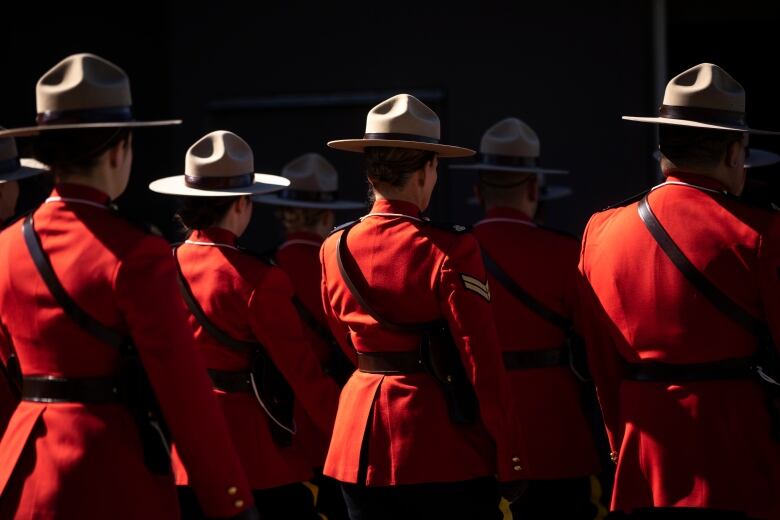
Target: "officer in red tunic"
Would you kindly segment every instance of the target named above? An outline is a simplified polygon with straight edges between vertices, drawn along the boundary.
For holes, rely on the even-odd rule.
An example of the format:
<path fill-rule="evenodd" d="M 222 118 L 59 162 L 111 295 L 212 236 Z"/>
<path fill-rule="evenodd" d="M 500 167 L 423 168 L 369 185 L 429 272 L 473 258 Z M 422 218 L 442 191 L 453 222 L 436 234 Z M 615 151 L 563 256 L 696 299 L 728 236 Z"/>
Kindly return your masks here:
<path fill-rule="evenodd" d="M 632 200 L 594 215 L 585 230 L 579 267 L 590 361 L 617 467 L 612 507 L 642 517 L 653 514 L 668 515 L 670 511 L 641 508 L 673 508 L 681 517 L 686 508 L 717 510 L 764 519 L 780 519 L 780 450 L 777 411 L 771 398 L 777 387 L 769 381 L 778 375 L 771 369 L 780 340 L 780 218 L 775 210 L 749 205 L 737 198 L 745 184 L 744 157 L 749 129 L 744 120 L 745 93 L 741 85 L 717 65 L 701 63 L 669 81 L 658 117 L 624 118 L 659 124 L 662 169 L 667 181 Z"/>
<path fill-rule="evenodd" d="M 540 142 L 534 130 L 517 118 L 505 118 L 489 128 L 482 137 L 479 162 L 451 167 L 479 171 L 477 196 L 486 211 L 485 218 L 474 225 L 474 234 L 480 244 L 489 276 L 494 317 L 502 344 L 504 363 L 508 370 L 518 414 L 522 421 L 529 459 L 529 486 L 523 497 L 512 505 L 512 512 L 519 518 L 548 518 L 591 519 L 597 517 L 600 488 L 594 476 L 599 468 L 590 427 L 583 407 L 587 389 L 583 387 L 583 368 L 574 366 L 575 331 L 576 281 L 579 242 L 576 238 L 536 225 L 534 218 L 541 195 L 541 176 L 568 173 L 539 166 Z"/>
<path fill-rule="evenodd" d="M 285 229 L 286 239 L 276 250 L 275 259 L 280 268 L 288 274 L 295 290 L 295 303 L 311 344 L 323 369 L 342 387 L 355 368 L 331 333 L 323 311 L 320 288 L 322 271 L 319 258 L 319 251 L 323 241 L 333 227 L 337 211 L 364 209 L 365 203 L 338 199 L 338 173 L 331 163 L 320 154 L 306 153 L 287 163 L 282 170 L 281 175 L 290 180 L 290 187 L 280 192 L 252 197 L 254 201 L 279 207 L 277 214 Z M 304 413 L 298 420 L 299 434 L 317 472 L 321 473 L 331 435 L 323 436 Z M 332 479 L 318 477 L 314 480 L 318 486 L 318 510 L 330 520 L 346 517 L 346 513 L 340 488 Z"/>
<path fill-rule="evenodd" d="M 0 317 L 7 346 L 16 350 L 23 375 L 22 397 L 0 442 L 0 518 L 73 518 L 166 519 L 179 517 L 175 486 L 167 449 L 170 438 L 175 439 L 203 509 L 209 517 L 255 517 L 251 493 L 202 363 L 197 354 L 176 283 L 175 267 L 167 242 L 121 216 L 110 204 L 126 188 L 132 162 L 132 128 L 178 123 L 174 121 L 138 122 L 132 118 L 129 80 L 122 69 L 90 53 L 68 57 L 41 77 L 37 86 L 37 126 L 0 132 L 0 137 L 36 134 L 35 155 L 51 168 L 57 184 L 40 209 L 0 233 Z"/>
<path fill-rule="evenodd" d="M 19 194 L 19 186 L 18 181 L 44 173 L 46 169 L 43 165 L 30 158 L 19 158 L 15 141 L 13 137 L 0 138 L 0 228 L 17 212 L 16 207 Z M 19 400 L 21 388 L 20 374 L 16 357 L 7 338 L 7 332 L 0 327 L 0 362 L 0 435 L 3 432 Z M 5 130 L 0 126 L 0 131 Z"/>
<path fill-rule="evenodd" d="M 324 474 L 341 481 L 351 519 L 416 518 L 491 518 L 498 514 L 499 497 L 493 476 L 506 483 L 523 478 L 527 470 L 524 447 L 514 411 L 490 307 L 491 293 L 476 240 L 461 226 L 435 225 L 420 215 L 428 205 L 437 177 L 438 157 L 460 157 L 474 154 L 472 150 L 439 143 L 440 121 L 434 112 L 414 97 L 402 93 L 379 104 L 368 113 L 364 138 L 329 142 L 332 148 L 365 153 L 366 172 L 375 199 L 371 212 L 355 223 L 337 228 L 321 248 L 323 305 L 334 335 L 357 362 L 357 369 L 343 389 Z"/>
<path fill-rule="evenodd" d="M 289 181 L 279 176 L 254 173 L 253 153 L 248 144 L 236 134 L 224 130 L 207 134 L 190 147 L 185 158 L 185 174 L 154 181 L 150 186 L 153 191 L 184 197 L 184 205 L 177 215 L 192 234 L 174 251 L 180 268 L 183 293 L 191 312 L 190 323 L 214 384 L 214 388 L 255 495 L 255 501 L 263 519 L 318 519 L 313 492 L 303 483 L 313 476 L 304 444 L 313 440 L 299 435 L 294 415 L 296 406 L 302 408 L 320 437 L 330 438 L 339 392 L 338 386 L 323 373 L 292 303 L 293 288 L 286 274 L 267 260 L 237 248 L 236 242 L 249 223 L 252 211 L 251 196 L 281 190 L 289 185 Z M 186 467 L 176 460 L 177 483 L 182 486 L 190 484 Z M 191 511 L 189 494 L 185 489 L 183 510 Z"/>

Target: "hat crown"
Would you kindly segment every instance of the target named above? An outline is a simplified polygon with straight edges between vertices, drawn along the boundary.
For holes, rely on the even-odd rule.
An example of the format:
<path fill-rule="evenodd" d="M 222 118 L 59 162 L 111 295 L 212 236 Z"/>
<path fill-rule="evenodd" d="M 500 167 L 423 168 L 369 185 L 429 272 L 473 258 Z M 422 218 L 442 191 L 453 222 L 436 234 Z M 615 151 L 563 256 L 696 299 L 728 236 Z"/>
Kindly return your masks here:
<path fill-rule="evenodd" d="M 132 104 L 129 79 L 125 71 L 110 62 L 93 54 L 83 53 L 69 56 L 47 71 L 39 80 L 36 86 L 36 104 L 38 113 L 72 110 L 86 110 L 103 108 L 128 107 Z"/>
<path fill-rule="evenodd" d="M 384 133 L 407 134 L 440 140 L 440 121 L 435 112 L 415 97 L 408 94 L 398 94 L 378 104 L 369 111 L 366 122 L 366 133 Z"/>
<path fill-rule="evenodd" d="M 239 136 L 229 131 L 220 130 L 212 132 L 201 138 L 188 149 L 185 159 L 185 174 L 189 176 L 202 177 L 229 177 L 254 173 L 254 164 L 253 153 L 250 146 Z"/>
<path fill-rule="evenodd" d="M 667 85 L 663 101 L 663 105 L 703 108 L 745 113 L 745 91 L 741 84 L 719 66 L 708 63 L 702 63 L 691 68 L 672 78 Z"/>
<path fill-rule="evenodd" d="M 282 175 L 291 181 L 290 189 L 303 191 L 324 192 L 333 192 L 338 190 L 338 173 L 331 163 L 322 155 L 315 153 L 306 153 L 290 161 L 283 167 Z"/>
<path fill-rule="evenodd" d="M 0 161 L 12 160 L 13 159 L 18 158 L 18 152 L 15 140 L 13 137 L 7 137 L 5 138 L 0 138 Z M 0 131 L 5 129 L 2 127 L 0 127 Z"/>
<path fill-rule="evenodd" d="M 480 147 L 480 153 L 485 154 L 533 158 L 538 158 L 540 154 L 540 143 L 536 132 L 528 125 L 519 119 L 510 117 L 502 120 L 490 127 L 483 136 Z"/>

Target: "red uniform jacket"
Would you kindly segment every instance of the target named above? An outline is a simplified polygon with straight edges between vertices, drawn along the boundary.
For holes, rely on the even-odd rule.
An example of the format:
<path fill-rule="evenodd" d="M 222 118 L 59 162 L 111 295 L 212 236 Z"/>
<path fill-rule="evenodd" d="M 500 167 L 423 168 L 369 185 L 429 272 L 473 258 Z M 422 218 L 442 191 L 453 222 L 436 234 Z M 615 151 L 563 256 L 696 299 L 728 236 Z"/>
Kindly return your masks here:
<path fill-rule="evenodd" d="M 335 383 L 324 375 L 304 334 L 301 323 L 291 302 L 293 291 L 289 280 L 282 270 L 271 266 L 265 261 L 235 247 L 236 235 L 220 227 L 196 232 L 177 251 L 182 271 L 195 297 L 212 323 L 231 337 L 239 340 L 260 342 L 292 388 L 297 399 L 324 437 L 330 434 L 337 405 L 339 389 Z M 232 436 L 252 487 L 256 489 L 265 489 L 306 480 L 311 477 L 311 465 L 301 448 L 302 439 L 296 435 L 290 447 L 280 447 L 274 443 L 268 425 L 268 418 L 253 394 L 241 392 L 226 393 L 214 390 L 229 425 Z M 198 346 L 208 368 L 229 371 L 249 370 L 249 354 L 237 352 L 219 343 L 191 315 L 190 320 Z M 180 467 L 176 477 L 179 484 L 187 484 L 187 475 Z"/>
<path fill-rule="evenodd" d="M 195 490 L 207 516 L 231 516 L 243 511 L 252 502 L 251 493 L 210 386 L 204 365 L 197 356 L 176 281 L 175 269 L 167 242 L 124 220 L 106 207 L 109 201 L 105 194 L 85 186 L 60 184 L 51 195 L 67 200 L 45 202 L 35 213 L 35 226 L 43 246 L 64 288 L 82 309 L 99 321 L 132 337 L 182 457 L 189 466 Z M 177 518 L 178 508 L 173 476 L 154 477 L 145 467 L 137 428 L 124 404 L 43 403 L 22 401 L 15 411 L 0 444 L 0 518 Z M 75 378 L 112 377 L 118 373 L 118 350 L 98 340 L 79 327 L 55 301 L 37 271 L 23 241 L 20 221 L 0 233 L 0 318 L 19 357 L 22 371 L 27 376 L 51 375 Z"/>
<path fill-rule="evenodd" d="M 597 457 L 589 425 L 583 413 L 580 386 L 569 367 L 557 367 L 509 371 L 510 382 L 518 415 L 521 420 L 528 449 L 529 465 L 528 479 L 559 479 L 583 476 L 595 473 L 598 469 Z M 579 241 L 567 235 L 537 227 L 530 218 L 520 211 L 507 208 L 495 208 L 488 211 L 485 219 L 474 225 L 474 233 L 482 248 L 512 280 L 552 311 L 573 321 L 576 304 L 576 282 Z M 538 315 L 514 297 L 497 281 L 491 277 L 492 309 L 502 346 L 505 351 L 522 351 L 562 347 L 566 339 L 563 331 Z"/>
<path fill-rule="evenodd" d="M 584 234 L 580 264 L 585 311 L 589 313 L 587 336 L 591 364 L 613 450 L 619 453 L 613 503 L 615 510 L 647 506 L 683 506 L 738 510 L 758 518 L 780 518 L 780 446 L 770 439 L 769 417 L 761 388 L 752 380 L 699 381 L 672 385 L 660 382 L 624 381 L 624 363 L 652 360 L 677 364 L 701 363 L 752 355 L 756 349 L 755 338 L 716 309 L 682 275 L 649 234 L 638 216 L 636 203 L 593 215 Z M 751 314 L 768 322 L 776 345 L 780 345 L 780 217 L 773 211 L 746 205 L 732 198 L 693 187 L 670 184 L 661 186 L 649 195 L 651 209 L 679 247 L 706 277 Z M 678 172 L 668 178 L 672 182 L 686 182 L 721 191 L 719 184 L 704 177 Z"/>
<path fill-rule="evenodd" d="M 424 373 L 389 375 L 355 372 L 342 391 L 336 422 L 325 466 L 325 474 L 345 482 L 356 483 L 364 435 L 368 440 L 366 484 L 372 486 L 461 481 L 497 473 L 502 480 L 524 478 L 526 462 L 489 304 L 489 290 L 477 242 L 471 235 L 438 228 L 419 219 L 419 208 L 405 201 L 376 201 L 371 214 L 353 228 L 348 237 L 348 247 L 370 289 L 364 295 L 380 315 L 394 323 L 422 323 L 445 318 L 449 324 L 464 365 L 478 396 L 482 420 L 471 426 L 456 426 L 450 419 L 443 393 L 431 375 Z M 346 340 L 348 333 L 355 350 L 363 352 L 413 351 L 418 348 L 420 336 L 388 331 L 371 318 L 349 293 L 336 264 L 336 246 L 339 232 L 326 239 L 321 251 L 323 303 L 334 334 L 353 357 L 354 353 Z"/>
<path fill-rule="evenodd" d="M 0 436 L 2 435 L 9 420 L 18 403 L 18 399 L 12 381 L 8 378 L 13 376 L 9 372 L 9 361 L 13 353 L 10 349 L 11 343 L 7 338 L 7 332 L 0 326 L 0 365 L 0 399 Z M 5 223 L 0 221 L 0 228 L 4 227 Z"/>
<path fill-rule="evenodd" d="M 275 257 L 277 264 L 287 274 L 293 285 L 296 297 L 314 319 L 327 329 L 328 325 L 322 308 L 321 291 L 321 276 L 322 272 L 319 256 L 319 252 L 323 239 L 318 234 L 303 232 L 290 234 L 277 250 Z M 319 468 L 323 466 L 330 439 L 330 431 L 325 435 L 317 429 L 313 422 L 304 412 L 298 415 L 299 436 L 314 468 Z M 326 366 L 331 359 L 333 347 L 318 334 L 304 323 L 306 335 L 321 366 Z"/>

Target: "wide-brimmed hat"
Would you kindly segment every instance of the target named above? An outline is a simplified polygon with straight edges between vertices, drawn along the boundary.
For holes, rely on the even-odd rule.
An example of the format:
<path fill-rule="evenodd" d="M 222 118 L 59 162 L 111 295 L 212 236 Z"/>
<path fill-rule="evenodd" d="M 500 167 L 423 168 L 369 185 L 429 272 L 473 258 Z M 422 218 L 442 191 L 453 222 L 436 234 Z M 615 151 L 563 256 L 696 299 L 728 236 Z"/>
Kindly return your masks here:
<path fill-rule="evenodd" d="M 327 143 L 329 147 L 345 151 L 362 152 L 368 147 L 393 147 L 432 151 L 442 157 L 465 157 L 473 155 L 475 151 L 467 148 L 442 144 L 440 142 L 440 121 L 436 113 L 418 99 L 408 94 L 399 94 L 380 103 L 371 109 L 367 116 L 364 138 L 331 141 Z"/>
<path fill-rule="evenodd" d="M 283 167 L 281 175 L 290 181 L 290 188 L 271 194 L 254 196 L 253 200 L 260 203 L 291 207 L 333 209 L 364 209 L 367 204 L 357 201 L 338 200 L 338 173 L 331 163 L 322 155 L 315 153 L 306 153 L 290 161 Z"/>
<path fill-rule="evenodd" d="M 759 134 L 780 134 L 779 132 L 752 129 L 746 124 L 745 115 L 746 95 L 743 86 L 719 66 L 707 62 L 695 66 L 674 77 L 666 86 L 663 102 L 656 117 L 623 116 L 623 120 L 660 124 L 694 127 L 708 129 L 747 132 Z"/>
<path fill-rule="evenodd" d="M 744 168 L 755 168 L 769 166 L 780 163 L 780 154 L 762 149 L 752 148 L 747 148 L 746 157 L 744 163 Z M 661 158 L 661 154 L 660 150 L 656 150 L 653 154 L 653 158 L 659 162 Z"/>
<path fill-rule="evenodd" d="M 36 86 L 36 125 L 0 131 L 0 137 L 37 135 L 44 131 L 73 129 L 139 127 L 162 126 L 180 124 L 180 120 L 137 121 L 133 118 L 129 78 L 123 70 L 107 60 L 92 54 L 84 53 L 70 56 L 61 61 L 42 76 Z"/>
<path fill-rule="evenodd" d="M 33 159 L 19 157 L 16 144 L 15 139 L 11 137 L 0 138 L 0 184 L 11 181 L 15 181 L 34 176 L 48 171 L 47 167 L 41 163 Z"/>
<path fill-rule="evenodd" d="M 221 130 L 212 132 L 203 137 L 190 147 L 185 156 L 185 174 L 158 179 L 148 186 L 154 192 L 172 195 L 209 197 L 228 196 L 242 196 L 274 192 L 289 187 L 290 181 L 281 176 L 254 172 L 253 153 L 249 145 L 237 135 L 228 131 Z"/>
<path fill-rule="evenodd" d="M 568 170 L 543 168 L 539 165 L 540 151 L 540 141 L 535 131 L 528 125 L 519 119 L 511 117 L 502 120 L 490 127 L 483 135 L 480 146 L 479 162 L 451 165 L 452 169 L 461 169 L 491 171 L 520 172 L 555 174 L 567 174 Z"/>

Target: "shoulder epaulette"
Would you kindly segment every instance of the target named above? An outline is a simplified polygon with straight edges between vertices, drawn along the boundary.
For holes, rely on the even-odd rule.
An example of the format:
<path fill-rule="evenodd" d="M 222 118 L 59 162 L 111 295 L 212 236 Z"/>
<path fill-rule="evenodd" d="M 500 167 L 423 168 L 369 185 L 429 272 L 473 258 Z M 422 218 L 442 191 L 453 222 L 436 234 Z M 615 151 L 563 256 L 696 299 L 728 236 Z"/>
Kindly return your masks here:
<path fill-rule="evenodd" d="M 108 207 L 113 213 L 127 222 L 141 229 L 148 234 L 151 234 L 157 236 L 163 236 L 162 231 L 153 224 L 143 220 L 138 217 L 123 210 L 112 204 Z"/>
<path fill-rule="evenodd" d="M 330 232 L 328 236 L 332 235 L 344 229 L 351 227 L 360 222 L 360 220 L 355 220 L 340 225 L 333 228 Z"/>
<path fill-rule="evenodd" d="M 470 232 L 472 228 L 469 226 L 458 224 L 439 222 L 424 219 L 423 221 L 425 224 L 435 228 L 440 229 L 451 232 L 457 234 L 462 234 Z"/>
<path fill-rule="evenodd" d="M 652 190 L 649 189 L 632 196 L 617 203 L 610 205 L 600 211 L 605 211 L 629 205 L 640 200 L 647 194 Z"/>

